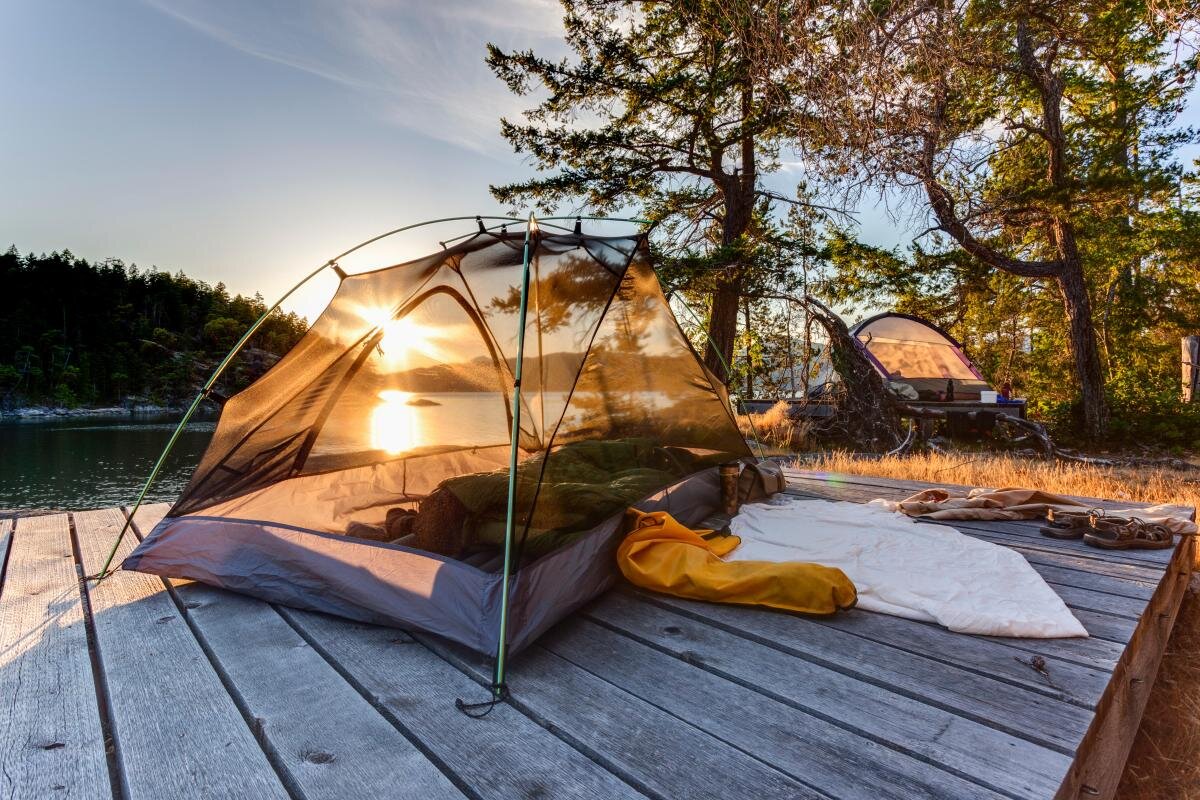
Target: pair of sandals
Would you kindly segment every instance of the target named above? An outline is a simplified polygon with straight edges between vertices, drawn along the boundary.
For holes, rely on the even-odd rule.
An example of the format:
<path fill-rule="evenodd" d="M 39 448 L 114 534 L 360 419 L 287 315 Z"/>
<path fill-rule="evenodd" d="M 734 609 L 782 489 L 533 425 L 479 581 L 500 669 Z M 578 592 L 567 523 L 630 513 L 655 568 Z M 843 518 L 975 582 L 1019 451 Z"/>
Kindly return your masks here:
<path fill-rule="evenodd" d="M 1084 543 L 1098 548 L 1114 550 L 1137 549 L 1165 549 L 1173 546 L 1174 533 L 1163 524 L 1146 521 L 1136 517 L 1124 517 L 1108 515 L 1101 509 L 1093 509 L 1083 512 L 1056 511 L 1050 508 L 1047 512 L 1047 524 L 1039 528 L 1042 535 L 1057 539 L 1082 539 Z"/>

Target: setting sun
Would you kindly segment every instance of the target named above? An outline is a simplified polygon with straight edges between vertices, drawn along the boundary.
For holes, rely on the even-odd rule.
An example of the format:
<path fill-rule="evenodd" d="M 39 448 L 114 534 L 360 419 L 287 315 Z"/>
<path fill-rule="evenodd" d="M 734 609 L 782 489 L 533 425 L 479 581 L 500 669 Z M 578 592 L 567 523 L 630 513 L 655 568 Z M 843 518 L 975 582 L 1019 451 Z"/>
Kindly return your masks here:
<path fill-rule="evenodd" d="M 377 345 L 377 351 L 384 366 L 390 369 L 403 369 L 413 366 L 414 356 L 421 356 L 434 361 L 440 360 L 443 351 L 437 341 L 444 339 L 444 334 L 435 328 L 421 324 L 408 315 L 396 318 L 389 309 L 365 308 L 359 311 L 360 315 L 381 331 L 382 335 Z"/>

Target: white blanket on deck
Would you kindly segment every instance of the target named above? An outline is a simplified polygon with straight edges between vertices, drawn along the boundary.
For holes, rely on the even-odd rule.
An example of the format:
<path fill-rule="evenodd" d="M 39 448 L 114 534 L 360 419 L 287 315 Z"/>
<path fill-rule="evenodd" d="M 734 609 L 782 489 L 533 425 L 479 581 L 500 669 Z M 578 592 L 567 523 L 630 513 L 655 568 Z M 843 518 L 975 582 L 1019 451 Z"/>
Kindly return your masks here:
<path fill-rule="evenodd" d="M 840 568 L 858 588 L 858 608 L 917 620 L 935 622 L 959 633 L 1033 638 L 1086 637 L 1088 633 L 1063 602 L 1019 552 L 967 536 L 952 527 L 936 524 L 919 524 L 901 514 L 858 503 L 811 500 L 779 495 L 769 502 L 744 505 L 729 527 L 743 542 L 725 560 L 804 561 Z"/>

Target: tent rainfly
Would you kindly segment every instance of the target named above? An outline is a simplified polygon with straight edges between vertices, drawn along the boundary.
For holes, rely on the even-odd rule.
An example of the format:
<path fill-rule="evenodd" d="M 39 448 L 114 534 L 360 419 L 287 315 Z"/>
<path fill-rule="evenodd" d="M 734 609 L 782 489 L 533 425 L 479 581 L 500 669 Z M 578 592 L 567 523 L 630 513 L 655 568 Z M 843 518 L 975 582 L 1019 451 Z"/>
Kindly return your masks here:
<path fill-rule="evenodd" d="M 211 443 L 177 503 L 123 563 L 125 569 L 200 581 L 282 604 L 432 632 L 498 658 L 525 647 L 552 624 L 611 585 L 623 514 L 628 507 L 668 511 L 685 524 L 695 524 L 714 511 L 719 499 L 718 464 L 751 457 L 720 384 L 704 367 L 679 327 L 647 262 L 645 239 L 548 232 L 531 221 L 527 232 L 484 230 L 429 257 L 365 273 L 344 275 L 332 301 L 297 345 L 258 381 L 226 402 Z"/>

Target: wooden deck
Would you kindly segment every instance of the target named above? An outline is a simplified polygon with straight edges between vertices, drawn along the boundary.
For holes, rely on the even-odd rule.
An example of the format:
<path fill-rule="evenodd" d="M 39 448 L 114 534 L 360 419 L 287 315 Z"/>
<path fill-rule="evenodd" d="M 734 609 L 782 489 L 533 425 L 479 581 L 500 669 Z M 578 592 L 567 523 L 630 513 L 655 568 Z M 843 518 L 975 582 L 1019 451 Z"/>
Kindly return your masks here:
<path fill-rule="evenodd" d="M 1174 551 L 1115 553 L 1039 537 L 1034 523 L 955 523 L 964 533 L 1019 550 L 1071 607 L 1093 636 L 1080 640 L 1010 640 L 956 635 L 937 627 L 859 611 L 820 619 L 615 590 L 564 622 L 511 663 L 512 700 L 478 721 L 456 711 L 453 699 L 483 700 L 489 674 L 486 660 L 432 638 L 271 605 L 197 584 L 122 572 L 96 586 L 80 579 L 98 569 L 124 517 L 119 508 L 0 521 L 0 666 L 0 796 L 7 798 L 439 798 L 747 798 L 772 797 L 969 798 L 1110 797 L 1117 783 L 1187 581 L 1195 540 L 1188 538 Z M 908 495 L 916 483 L 795 472 L 792 492 L 851 501 Z M 166 509 L 143 508 L 134 523 L 145 533 Z"/>

